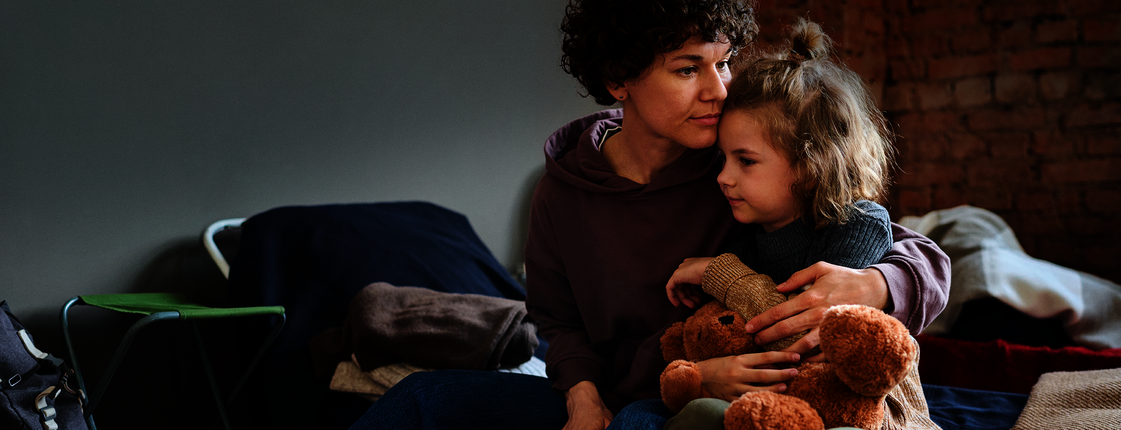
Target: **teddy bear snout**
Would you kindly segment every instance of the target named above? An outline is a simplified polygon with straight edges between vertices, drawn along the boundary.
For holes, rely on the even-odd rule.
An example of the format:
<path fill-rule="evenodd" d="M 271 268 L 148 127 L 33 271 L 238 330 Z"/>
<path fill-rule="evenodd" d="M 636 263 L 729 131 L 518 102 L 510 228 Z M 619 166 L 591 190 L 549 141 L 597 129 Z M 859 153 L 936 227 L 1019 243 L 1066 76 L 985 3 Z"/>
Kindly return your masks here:
<path fill-rule="evenodd" d="M 728 315 L 720 317 L 719 316 L 718 320 L 721 324 L 725 325 L 729 325 L 733 323 L 735 319 L 736 318 L 732 315 Z"/>

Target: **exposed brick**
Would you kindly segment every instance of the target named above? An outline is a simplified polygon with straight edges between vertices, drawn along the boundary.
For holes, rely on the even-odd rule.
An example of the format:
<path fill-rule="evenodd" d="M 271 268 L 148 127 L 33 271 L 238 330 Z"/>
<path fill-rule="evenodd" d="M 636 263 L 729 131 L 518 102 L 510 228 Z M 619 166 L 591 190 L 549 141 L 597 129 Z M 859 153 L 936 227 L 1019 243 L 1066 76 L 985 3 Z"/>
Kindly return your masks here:
<path fill-rule="evenodd" d="M 1076 72 L 1062 71 L 1060 72 L 1048 72 L 1041 75 L 1039 79 L 1039 86 L 1040 92 L 1043 98 L 1049 100 L 1059 100 L 1073 94 L 1079 84 L 1080 74 Z"/>
<path fill-rule="evenodd" d="M 967 159 L 966 173 L 970 186 L 982 184 L 1000 184 L 1006 191 L 1010 184 L 1021 184 L 1032 181 L 1036 176 L 1033 172 L 1030 162 L 1022 160 L 1005 160 L 996 161 L 988 160 L 970 163 Z"/>
<path fill-rule="evenodd" d="M 902 34 L 900 28 L 898 28 L 897 21 L 887 21 L 888 28 L 885 35 L 885 55 L 891 59 L 910 58 L 911 54 L 911 49 L 909 39 Z"/>
<path fill-rule="evenodd" d="M 1013 208 L 1013 203 L 1012 194 L 1007 191 L 1004 187 L 991 185 L 985 186 L 971 186 L 966 188 L 966 196 L 969 204 L 976 206 L 983 207 L 990 210 L 1007 210 Z"/>
<path fill-rule="evenodd" d="M 962 54 L 970 54 L 989 49 L 994 45 L 988 28 L 983 29 L 969 29 L 956 32 L 951 36 L 950 43 L 951 47 L 955 53 Z"/>
<path fill-rule="evenodd" d="M 916 85 L 915 92 L 921 109 L 926 110 L 936 110 L 944 108 L 952 103 L 953 99 L 949 83 L 942 83 L 936 82 L 934 83 L 923 83 Z"/>
<path fill-rule="evenodd" d="M 968 127 L 973 130 L 1032 130 L 1045 123 L 1046 115 L 1043 109 L 1034 107 L 1027 107 L 1021 109 L 1009 111 L 993 110 L 983 110 L 967 115 L 967 121 Z"/>
<path fill-rule="evenodd" d="M 980 55 L 928 60 L 928 77 L 931 79 L 947 79 L 981 75 L 993 72 L 997 69 L 997 63 L 994 55 Z"/>
<path fill-rule="evenodd" d="M 1091 211 L 1112 214 L 1121 214 L 1121 191 L 1115 190 L 1093 190 L 1087 192 L 1086 202 L 1088 207 Z"/>
<path fill-rule="evenodd" d="M 1057 214 L 1033 212 L 1019 214 L 1014 223 L 1009 217 L 1009 224 L 1017 236 L 1032 235 L 1046 235 L 1065 232 L 1065 227 L 1061 219 Z M 1054 245 L 1049 243 L 1045 248 Z"/>
<path fill-rule="evenodd" d="M 1087 98 L 1095 100 L 1114 99 L 1121 99 L 1121 74 L 1115 73 L 1092 73 L 1087 80 L 1084 90 L 1084 94 Z"/>
<path fill-rule="evenodd" d="M 925 211 L 932 209 L 930 195 L 929 191 L 924 188 L 922 189 L 914 189 L 900 190 L 898 199 L 898 203 L 902 208 L 909 209 L 919 209 Z"/>
<path fill-rule="evenodd" d="M 884 0 L 883 5 L 884 9 L 888 12 L 897 15 L 907 13 L 910 11 L 910 0 Z M 760 10 L 766 10 L 764 9 L 757 9 Z"/>
<path fill-rule="evenodd" d="M 1023 159 L 1027 157 L 1032 138 L 1030 133 L 1022 132 L 1004 132 L 1002 133 L 991 133 L 983 136 L 983 140 L 987 142 L 990 152 L 994 158 L 1016 158 Z"/>
<path fill-rule="evenodd" d="M 1113 129 L 1098 133 L 1093 133 L 1086 136 L 1086 153 L 1092 155 L 1116 155 L 1121 154 L 1121 129 Z"/>
<path fill-rule="evenodd" d="M 1002 74 L 996 76 L 994 80 L 994 92 L 996 100 L 1003 103 L 1011 103 L 1034 99 L 1036 86 L 1032 76 L 1027 74 L 1014 74 L 1010 75 Z"/>
<path fill-rule="evenodd" d="M 915 106 L 914 97 L 913 84 L 908 83 L 904 84 L 890 85 L 885 87 L 884 98 L 882 108 L 887 111 L 911 110 Z"/>
<path fill-rule="evenodd" d="M 943 35 L 929 34 L 920 34 L 912 37 L 912 41 L 910 49 L 912 56 L 921 58 L 940 57 L 944 57 L 950 55 L 949 41 L 947 36 Z"/>
<path fill-rule="evenodd" d="M 1054 210 L 1056 207 L 1056 200 L 1052 192 L 1046 191 L 1025 191 L 1016 193 L 1015 202 L 1015 209 L 1026 211 L 1041 211 Z"/>
<path fill-rule="evenodd" d="M 1069 2 L 1067 8 L 1069 13 L 1073 16 L 1099 15 L 1104 13 L 1117 12 L 1121 12 L 1121 3 L 1114 0 L 1078 0 Z"/>
<path fill-rule="evenodd" d="M 1039 24 L 1036 29 L 1036 42 L 1043 43 L 1075 41 L 1078 37 L 1078 21 L 1074 19 L 1065 19 L 1065 20 L 1054 22 L 1047 22 Z"/>
<path fill-rule="evenodd" d="M 996 42 L 999 47 L 1006 48 L 1014 48 L 1027 46 L 1031 44 L 1031 39 L 1032 31 L 1030 27 L 1026 22 L 1014 24 L 1014 25 L 1006 29 L 1001 30 L 997 33 Z"/>
<path fill-rule="evenodd" d="M 950 208 L 962 205 L 969 204 L 968 198 L 966 196 L 961 190 L 954 187 L 939 187 L 933 191 L 932 196 L 933 204 L 933 208 L 938 209 Z"/>
<path fill-rule="evenodd" d="M 1033 154 L 1045 156 L 1051 159 L 1068 156 L 1074 154 L 1075 143 L 1076 137 L 1061 135 L 1053 131 L 1038 131 L 1033 133 L 1033 137 L 1031 149 Z"/>
<path fill-rule="evenodd" d="M 1077 191 L 1061 189 L 1055 192 L 1055 193 L 1058 204 L 1057 209 L 1060 214 L 1070 214 L 1079 213 L 1083 212 L 1081 194 Z"/>
<path fill-rule="evenodd" d="M 949 152 L 951 157 L 955 160 L 968 160 L 983 156 L 987 153 L 987 146 L 983 140 L 976 135 L 965 133 L 954 133 L 949 136 Z"/>
<path fill-rule="evenodd" d="M 897 177 L 897 184 L 904 186 L 915 186 L 937 184 L 944 184 L 960 182 L 964 179 L 964 170 L 962 166 L 958 164 L 927 162 L 917 162 L 909 165 L 909 169 L 903 169 Z"/>
<path fill-rule="evenodd" d="M 914 161 L 937 161 L 942 159 L 948 151 L 949 143 L 945 135 L 941 134 L 921 134 L 910 138 L 910 149 L 913 155 Z"/>
<path fill-rule="evenodd" d="M 1038 69 L 1051 69 L 1067 67 L 1072 63 L 1072 52 L 1070 48 L 1066 47 L 1056 47 L 1054 48 L 1041 48 L 1009 55 L 1009 67 L 1014 71 L 1024 71 Z"/>
<path fill-rule="evenodd" d="M 951 131 L 960 128 L 960 114 L 953 111 L 944 111 L 940 112 L 931 112 L 925 113 L 922 117 L 922 125 L 924 132 L 931 133 L 941 133 Z"/>
<path fill-rule="evenodd" d="M 1086 104 L 1081 105 L 1073 109 L 1066 118 L 1065 125 L 1068 127 L 1077 127 L 1101 125 L 1110 125 L 1121 124 L 1121 103 L 1107 103 L 1097 106 Z"/>
<path fill-rule="evenodd" d="M 1079 215 L 1064 217 L 1064 223 L 1068 232 L 1071 234 L 1082 236 L 1093 236 L 1116 228 L 1116 222 L 1110 222 L 1095 216 Z M 1092 200 L 1088 197 L 1087 201 Z"/>
<path fill-rule="evenodd" d="M 1095 18 L 1087 18 L 1083 20 L 1083 39 L 1087 42 L 1105 42 L 1121 40 L 1121 18 L 1115 17 Z"/>
<path fill-rule="evenodd" d="M 934 30 L 957 29 L 957 28 L 973 26 L 978 23 L 978 18 L 975 10 L 964 8 L 946 8 L 942 9 L 927 9 L 926 11 L 915 14 L 910 21 L 910 28 L 917 32 L 926 32 Z"/>
<path fill-rule="evenodd" d="M 908 60 L 897 60 L 889 62 L 889 76 L 893 79 L 899 81 L 921 79 L 925 77 L 925 73 L 926 65 L 924 61 L 920 60 L 906 59 Z"/>
<path fill-rule="evenodd" d="M 912 4 L 917 8 L 922 8 L 945 7 L 954 6 L 968 8 L 976 8 L 986 3 L 986 0 L 912 0 Z"/>
<path fill-rule="evenodd" d="M 1019 1 L 1014 4 L 1007 4 L 1010 2 L 996 2 L 1001 4 L 994 6 L 985 7 L 982 14 L 984 19 L 988 21 L 1010 21 L 1019 19 L 1030 18 L 1046 14 L 1054 14 L 1058 12 L 1058 2 L 1050 1 L 1037 1 Z"/>
<path fill-rule="evenodd" d="M 986 77 L 981 78 L 969 78 L 958 81 L 954 84 L 954 94 L 958 104 L 964 107 L 969 107 L 983 105 L 992 101 L 991 79 Z"/>
<path fill-rule="evenodd" d="M 1121 181 L 1121 158 L 1108 158 L 1104 159 L 1080 160 L 1045 163 L 1041 166 L 1042 182 L 1047 183 L 1056 183 L 1060 184 L 1084 182 L 1100 182 Z"/>
<path fill-rule="evenodd" d="M 1106 47 L 1100 46 L 1079 46 L 1077 49 L 1077 66 L 1085 68 L 1121 68 L 1121 49 L 1115 46 L 1110 46 Z"/>

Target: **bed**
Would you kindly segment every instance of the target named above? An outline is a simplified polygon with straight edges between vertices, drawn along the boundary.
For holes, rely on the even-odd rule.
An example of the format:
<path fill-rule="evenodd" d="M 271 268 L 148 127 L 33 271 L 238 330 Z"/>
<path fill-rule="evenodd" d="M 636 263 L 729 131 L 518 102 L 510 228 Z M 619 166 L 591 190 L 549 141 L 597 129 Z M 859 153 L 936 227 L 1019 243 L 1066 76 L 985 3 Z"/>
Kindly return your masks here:
<path fill-rule="evenodd" d="M 385 203 L 281 207 L 250 217 L 237 229 L 237 253 L 229 259 L 229 292 L 232 306 L 284 305 L 288 312 L 288 326 L 251 381 L 252 391 L 231 414 L 234 422 L 253 428 L 297 428 L 346 429 L 360 417 L 371 404 L 367 397 L 329 388 L 347 352 L 324 340 L 323 335 L 344 326 L 352 298 L 374 282 L 417 287 L 443 293 L 463 293 L 516 301 L 525 300 L 525 290 L 492 256 L 463 215 L 427 202 L 389 202 Z M 1121 351 L 1114 346 L 1089 348 L 1062 337 L 1073 320 L 1067 315 L 1039 318 L 1007 304 L 1003 296 L 975 294 L 954 302 L 953 320 L 917 337 L 922 345 L 920 372 L 933 419 L 945 429 L 1010 429 L 1029 406 L 1033 387 L 1044 373 L 1059 371 L 1085 371 L 1121 368 Z M 963 218 L 942 214 L 938 216 L 911 220 L 938 242 Z M 1053 331 L 1044 345 L 1023 344 L 1023 339 L 1036 339 L 1041 326 Z M 541 358 L 548 344 L 538 338 L 533 357 Z M 996 315 L 1014 315 L 1020 319 L 1007 331 L 1008 318 L 985 318 Z M 244 327 L 246 331 L 264 330 L 257 327 Z"/>

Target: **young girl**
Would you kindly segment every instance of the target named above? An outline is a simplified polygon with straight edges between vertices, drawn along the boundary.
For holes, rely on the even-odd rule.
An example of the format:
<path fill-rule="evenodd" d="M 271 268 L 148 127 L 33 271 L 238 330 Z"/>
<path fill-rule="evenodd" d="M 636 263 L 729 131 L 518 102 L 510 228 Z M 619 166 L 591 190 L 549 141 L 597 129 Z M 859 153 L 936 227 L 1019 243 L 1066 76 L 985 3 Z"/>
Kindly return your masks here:
<path fill-rule="evenodd" d="M 829 60 L 830 41 L 817 24 L 801 20 L 793 27 L 790 44 L 781 51 L 755 58 L 740 71 L 731 84 L 719 128 L 718 145 L 726 160 L 718 181 L 737 221 L 749 225 L 747 234 L 735 239 L 729 251 L 736 256 L 688 259 L 675 271 L 665 289 L 672 304 L 696 307 L 701 299 L 698 284 L 711 294 L 738 280 L 729 273 L 744 273 L 744 265 L 779 282 L 818 261 L 859 269 L 878 262 L 893 243 L 887 210 L 873 201 L 881 199 L 887 189 L 892 150 L 890 133 L 859 75 Z M 691 403 L 666 428 L 722 427 L 722 414 L 728 403 L 709 400 Z M 762 360 L 743 360 L 745 368 L 755 365 L 756 383 L 746 390 L 785 391 L 783 382 L 797 374 L 795 369 L 776 370 Z M 759 314 L 756 303 L 743 307 L 728 305 L 749 320 Z M 720 375 L 703 375 L 706 384 L 720 380 Z M 915 414 L 926 417 L 925 403 Z M 817 336 L 815 328 L 808 336 Z"/>

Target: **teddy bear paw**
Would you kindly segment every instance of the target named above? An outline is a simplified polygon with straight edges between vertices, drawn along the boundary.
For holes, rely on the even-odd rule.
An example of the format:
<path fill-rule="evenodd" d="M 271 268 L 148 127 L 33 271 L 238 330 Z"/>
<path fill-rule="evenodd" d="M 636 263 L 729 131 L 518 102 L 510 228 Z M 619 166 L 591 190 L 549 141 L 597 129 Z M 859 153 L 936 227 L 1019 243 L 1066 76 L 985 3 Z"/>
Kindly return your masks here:
<path fill-rule="evenodd" d="M 663 402 L 674 412 L 678 412 L 691 401 L 698 398 L 709 397 L 703 387 L 701 375 L 696 363 L 684 360 L 675 360 L 669 364 L 660 377 Z"/>
<path fill-rule="evenodd" d="M 766 430 L 789 429 L 824 430 L 824 424 L 817 412 L 806 402 L 797 398 L 767 391 L 746 393 L 733 402 L 725 412 L 724 419 L 724 429 L 749 430 Z"/>

